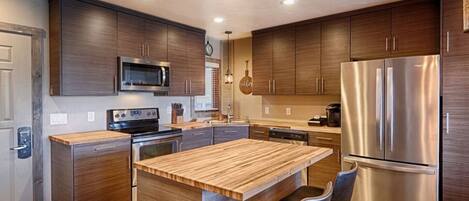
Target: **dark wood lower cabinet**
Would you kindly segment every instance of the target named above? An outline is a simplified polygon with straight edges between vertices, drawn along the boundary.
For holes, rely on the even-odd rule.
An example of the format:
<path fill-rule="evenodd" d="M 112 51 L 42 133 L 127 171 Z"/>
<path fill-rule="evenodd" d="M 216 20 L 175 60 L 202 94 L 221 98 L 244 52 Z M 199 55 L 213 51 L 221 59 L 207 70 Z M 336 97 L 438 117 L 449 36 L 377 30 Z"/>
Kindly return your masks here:
<path fill-rule="evenodd" d="M 252 126 L 249 129 L 249 137 L 250 139 L 263 140 L 268 141 L 269 139 L 269 129 L 268 127 Z"/>
<path fill-rule="evenodd" d="M 244 138 L 249 138 L 249 127 L 247 126 L 233 126 L 221 127 L 216 126 L 218 127 L 214 127 L 214 144 L 217 144 L 236 140 Z"/>
<path fill-rule="evenodd" d="M 210 127 L 208 128 L 192 129 L 187 131 L 183 131 L 181 150 L 184 151 L 202 147 L 212 145 L 213 143 L 213 129 L 214 128 Z"/>
<path fill-rule="evenodd" d="M 109 200 L 118 201 L 131 201 L 131 190 L 130 139 L 121 140 L 71 146 L 51 141 L 52 197 L 52 201 L 105 201 Z"/>
<path fill-rule="evenodd" d="M 333 154 L 309 167 L 308 170 L 308 185 L 320 188 L 325 188 L 329 181 L 334 181 L 336 174 L 341 171 L 341 159 L 340 155 L 341 145 L 340 135 L 336 134 L 326 133 L 321 133 L 309 132 L 309 145 L 311 146 L 324 147 L 333 149 Z"/>

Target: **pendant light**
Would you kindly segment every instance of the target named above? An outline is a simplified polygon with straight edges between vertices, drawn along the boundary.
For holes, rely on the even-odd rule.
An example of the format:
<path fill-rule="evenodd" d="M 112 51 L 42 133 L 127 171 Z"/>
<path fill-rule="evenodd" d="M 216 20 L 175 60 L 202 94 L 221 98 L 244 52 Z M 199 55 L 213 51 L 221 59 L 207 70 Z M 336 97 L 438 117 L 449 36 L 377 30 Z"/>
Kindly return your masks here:
<path fill-rule="evenodd" d="M 230 70 L 230 34 L 232 34 L 232 32 L 230 31 L 225 31 L 226 36 L 227 34 L 228 48 L 228 55 L 227 70 L 224 76 L 224 80 L 225 84 L 232 84 L 233 82 L 233 75 L 231 71 Z"/>

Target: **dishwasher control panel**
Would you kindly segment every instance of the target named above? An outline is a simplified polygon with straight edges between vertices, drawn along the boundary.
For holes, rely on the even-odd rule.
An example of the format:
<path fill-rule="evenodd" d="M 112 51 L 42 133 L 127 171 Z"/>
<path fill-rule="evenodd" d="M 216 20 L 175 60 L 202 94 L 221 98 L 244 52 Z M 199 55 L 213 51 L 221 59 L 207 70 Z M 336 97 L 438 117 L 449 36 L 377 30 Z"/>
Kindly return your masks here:
<path fill-rule="evenodd" d="M 302 141 L 307 142 L 308 140 L 308 134 L 307 132 L 294 130 L 288 129 L 278 129 L 272 128 L 274 129 L 270 129 L 269 134 L 269 138 L 273 138 L 289 140 Z"/>

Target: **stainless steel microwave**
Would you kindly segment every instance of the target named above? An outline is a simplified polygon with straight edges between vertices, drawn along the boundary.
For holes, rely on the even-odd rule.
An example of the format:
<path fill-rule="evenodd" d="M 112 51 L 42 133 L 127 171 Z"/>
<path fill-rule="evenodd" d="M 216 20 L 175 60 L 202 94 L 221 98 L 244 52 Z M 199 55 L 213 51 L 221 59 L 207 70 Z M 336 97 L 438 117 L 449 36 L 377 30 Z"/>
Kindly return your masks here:
<path fill-rule="evenodd" d="M 169 91 L 170 81 L 170 62 L 165 62 L 155 61 L 137 58 L 123 57 L 119 57 L 119 70 L 120 84 L 119 91 L 131 91 L 154 92 L 165 92 Z"/>

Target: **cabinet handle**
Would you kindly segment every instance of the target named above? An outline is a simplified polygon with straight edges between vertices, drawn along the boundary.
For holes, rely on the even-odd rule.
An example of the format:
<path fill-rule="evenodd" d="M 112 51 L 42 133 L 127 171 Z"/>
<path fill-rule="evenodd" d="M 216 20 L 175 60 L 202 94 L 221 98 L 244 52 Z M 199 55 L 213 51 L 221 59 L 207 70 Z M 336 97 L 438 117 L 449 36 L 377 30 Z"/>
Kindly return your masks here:
<path fill-rule="evenodd" d="M 273 80 L 272 83 L 273 94 L 276 94 L 277 93 L 277 89 L 275 88 L 277 88 L 277 84 L 275 80 Z"/>
<path fill-rule="evenodd" d="M 323 76 L 321 79 L 321 94 L 325 94 L 325 80 Z"/>
<path fill-rule="evenodd" d="M 393 36 L 393 51 L 396 51 L 397 50 L 396 43 L 396 38 L 397 37 Z"/>
<path fill-rule="evenodd" d="M 269 94 L 273 93 L 271 91 L 271 85 L 272 81 L 270 80 L 269 79 L 269 84 L 268 88 L 269 90 Z"/>
<path fill-rule="evenodd" d="M 316 137 L 317 140 L 329 141 L 333 141 L 333 139 L 332 138 L 320 137 Z"/>
<path fill-rule="evenodd" d="M 145 45 L 143 42 L 141 45 L 141 56 L 144 57 L 145 55 Z"/>
<path fill-rule="evenodd" d="M 387 37 L 384 39 L 386 40 L 385 43 L 385 49 L 387 53 L 389 50 L 389 38 Z"/>
<path fill-rule="evenodd" d="M 256 130 L 252 131 L 255 133 L 264 134 L 266 133 L 262 131 L 257 131 Z"/>
<path fill-rule="evenodd" d="M 319 79 L 320 78 L 316 77 L 316 94 L 319 94 Z"/>
<path fill-rule="evenodd" d="M 237 133 L 237 131 L 224 131 L 224 133 Z"/>
<path fill-rule="evenodd" d="M 185 94 L 189 93 L 187 91 L 187 87 L 188 83 L 187 85 L 187 80 L 185 80 L 185 88 L 184 86 L 185 90 L 184 88 L 184 94 Z"/>
<path fill-rule="evenodd" d="M 449 132 L 450 126 L 450 121 L 449 117 L 450 119 L 450 114 L 448 113 L 446 113 L 446 135 L 448 135 L 451 133 Z"/>
<path fill-rule="evenodd" d="M 189 94 L 192 94 L 192 80 L 189 80 Z"/>
<path fill-rule="evenodd" d="M 150 45 L 148 44 L 146 45 L 147 49 L 147 55 L 149 58 L 150 54 Z"/>
<path fill-rule="evenodd" d="M 198 136 L 206 134 L 207 133 L 201 132 L 197 133 L 194 133 L 193 136 Z"/>
<path fill-rule="evenodd" d="M 94 149 L 95 152 L 97 152 L 109 150 L 112 150 L 117 146 L 113 145 L 102 145 L 100 146 L 96 146 Z"/>
<path fill-rule="evenodd" d="M 449 31 L 445 34 L 447 34 L 446 37 L 446 52 L 449 53 L 450 51 L 450 32 Z"/>

